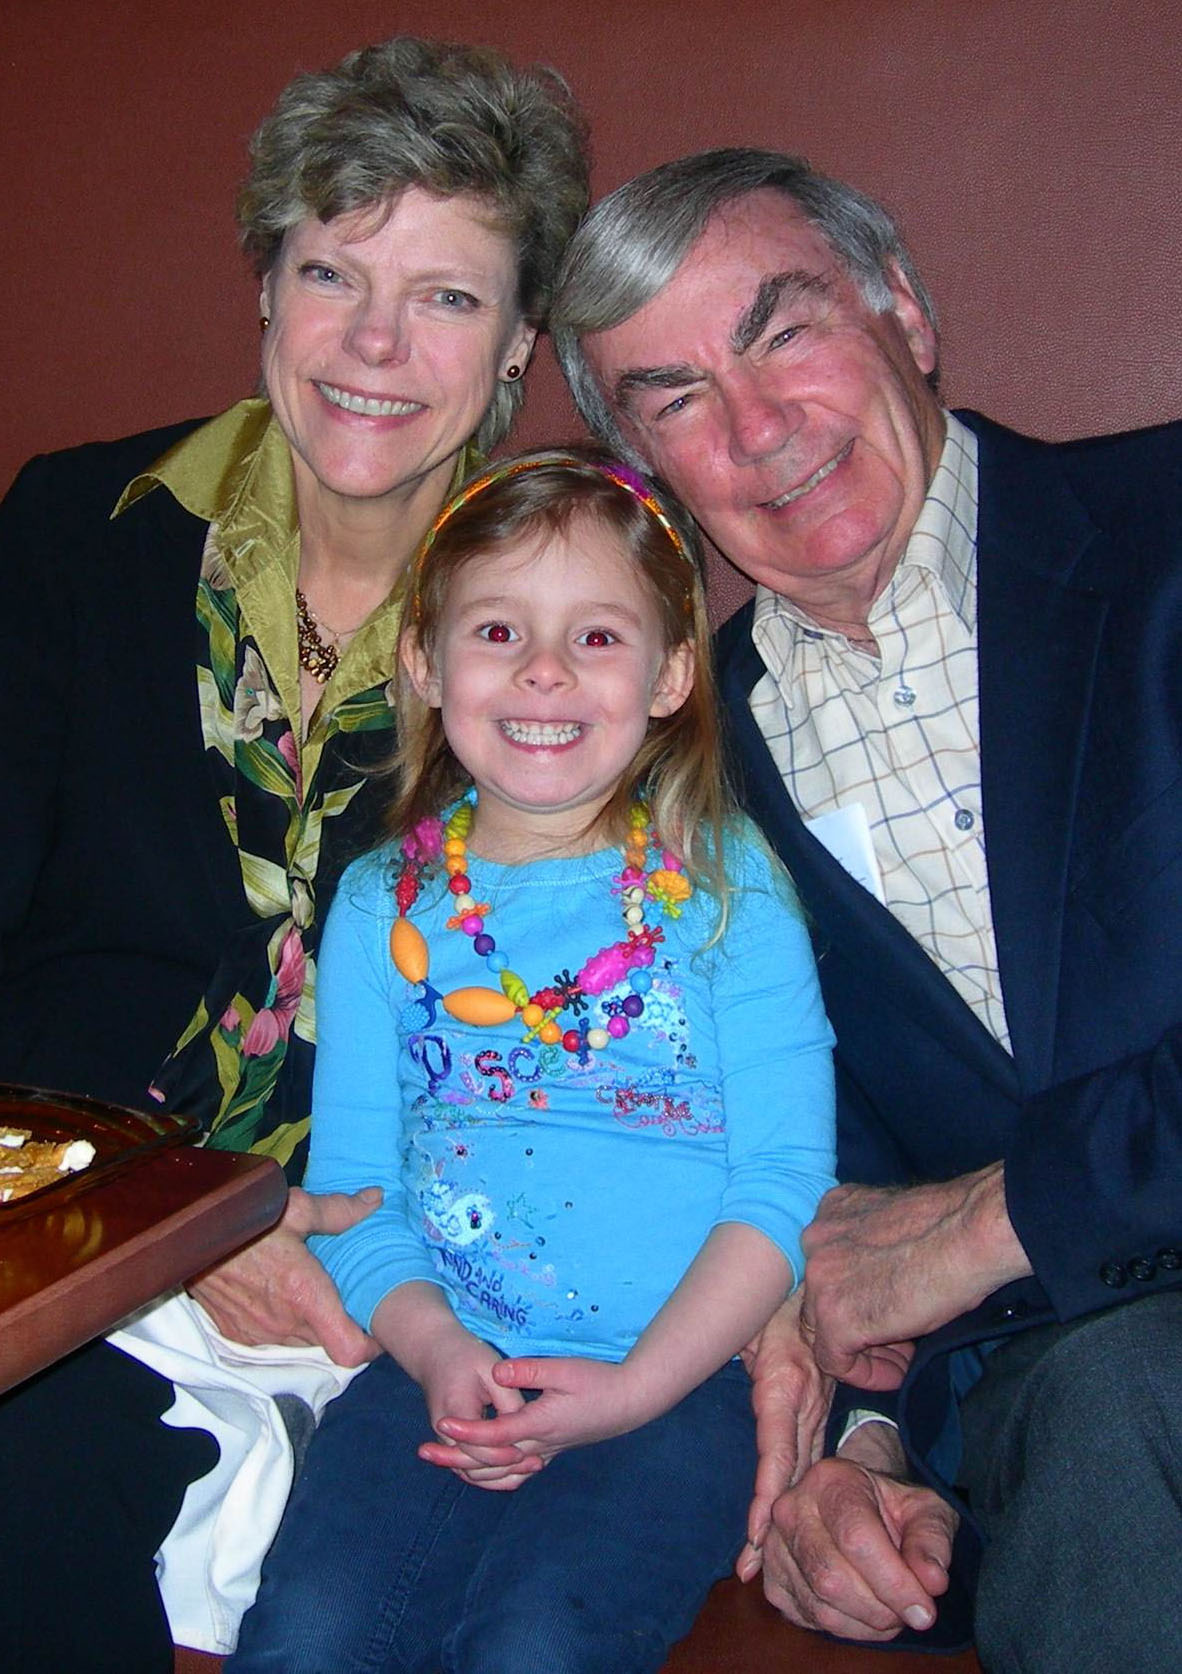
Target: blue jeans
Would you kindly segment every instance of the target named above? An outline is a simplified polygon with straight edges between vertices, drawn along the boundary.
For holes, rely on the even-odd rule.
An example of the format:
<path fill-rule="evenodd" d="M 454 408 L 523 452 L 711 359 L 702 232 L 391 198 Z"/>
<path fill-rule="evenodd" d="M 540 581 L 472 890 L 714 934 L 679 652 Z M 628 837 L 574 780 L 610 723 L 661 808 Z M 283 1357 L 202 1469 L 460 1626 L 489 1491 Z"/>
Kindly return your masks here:
<path fill-rule="evenodd" d="M 513 1493 L 493 1492 L 465 1484 L 449 1470 L 421 1462 L 414 1449 L 431 1433 L 421 1390 L 394 1362 L 384 1357 L 361 1374 L 329 1408 L 308 1453 L 227 1674 L 441 1674 L 643 1674 L 660 1669 L 670 1646 L 688 1631 L 711 1584 L 728 1572 L 743 1541 L 756 1457 L 748 1378 L 738 1363 L 729 1364 L 662 1417 L 627 1435 L 562 1454 Z"/>

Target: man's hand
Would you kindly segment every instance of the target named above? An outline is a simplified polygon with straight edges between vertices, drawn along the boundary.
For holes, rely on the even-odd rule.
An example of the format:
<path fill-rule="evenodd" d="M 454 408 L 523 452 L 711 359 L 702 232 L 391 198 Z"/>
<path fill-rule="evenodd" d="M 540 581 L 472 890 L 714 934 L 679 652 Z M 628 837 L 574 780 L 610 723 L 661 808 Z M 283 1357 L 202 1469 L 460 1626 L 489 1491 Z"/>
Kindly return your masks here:
<path fill-rule="evenodd" d="M 822 1459 L 776 1502 L 763 1556 L 764 1594 L 793 1623 L 853 1639 L 878 1642 L 893 1639 L 905 1625 L 921 1630 L 935 1622 L 937 1598 L 946 1590 L 953 1538 L 958 1520 L 955 1511 L 930 1489 L 900 1480 L 893 1472 L 903 1465 L 902 1448 L 892 1427 L 871 1422 L 854 1431 L 836 1458 Z"/>
<path fill-rule="evenodd" d="M 224 1336 L 244 1344 L 321 1345 L 338 1365 L 359 1366 L 374 1358 L 381 1350 L 345 1313 L 333 1283 L 317 1259 L 306 1249 L 305 1240 L 310 1234 L 343 1232 L 371 1213 L 383 1201 L 380 1189 L 372 1186 L 352 1195 L 337 1193 L 316 1196 L 292 1187 L 283 1216 L 276 1227 L 240 1252 L 193 1280 L 188 1287 Z"/>
<path fill-rule="evenodd" d="M 797 1289 L 742 1354 L 753 1385 L 752 1398 L 756 1418 L 759 1461 L 748 1519 L 748 1539 L 735 1565 L 739 1580 L 748 1581 L 759 1571 L 773 1504 L 820 1457 L 834 1381 L 819 1371 L 811 1349 L 798 1330 L 802 1293 Z"/>
<path fill-rule="evenodd" d="M 911 1357 L 912 1341 L 972 1308 L 1000 1286 L 1032 1271 L 1007 1215 L 1001 1163 L 949 1182 L 902 1189 L 842 1186 L 827 1192 L 802 1239 L 806 1264 L 801 1326 L 823 1371 L 863 1388 L 886 1389 L 900 1385 Z"/>
<path fill-rule="evenodd" d="M 542 1389 L 538 1399 L 493 1419 L 467 1420 L 457 1416 L 439 1420 L 438 1432 L 466 1446 L 512 1446 L 544 1463 L 569 1448 L 626 1433 L 655 1416 L 627 1365 L 582 1358 L 560 1357 L 501 1360 L 494 1368 L 493 1377 L 502 1390 Z"/>

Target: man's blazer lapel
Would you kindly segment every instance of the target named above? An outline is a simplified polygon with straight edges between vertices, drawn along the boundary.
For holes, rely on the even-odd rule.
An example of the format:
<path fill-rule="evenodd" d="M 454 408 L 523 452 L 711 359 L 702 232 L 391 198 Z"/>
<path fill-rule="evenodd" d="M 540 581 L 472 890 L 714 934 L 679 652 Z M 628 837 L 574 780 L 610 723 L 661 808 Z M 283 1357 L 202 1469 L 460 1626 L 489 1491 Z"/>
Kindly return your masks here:
<path fill-rule="evenodd" d="M 1067 874 L 1099 643 L 1108 607 L 1103 594 L 1071 587 L 1071 575 L 1098 532 L 1066 483 L 1050 448 L 964 414 L 980 437 L 979 578 L 978 612 L 983 805 L 992 909 L 1011 1043 L 1023 1088 L 1042 1087 L 1052 1081 Z"/>

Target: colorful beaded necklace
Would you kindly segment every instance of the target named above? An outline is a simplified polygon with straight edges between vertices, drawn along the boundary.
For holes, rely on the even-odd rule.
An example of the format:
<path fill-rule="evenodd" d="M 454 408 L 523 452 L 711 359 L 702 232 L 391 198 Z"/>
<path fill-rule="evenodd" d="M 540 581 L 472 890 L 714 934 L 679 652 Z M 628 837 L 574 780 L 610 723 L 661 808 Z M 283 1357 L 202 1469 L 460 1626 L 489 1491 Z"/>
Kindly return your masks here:
<path fill-rule="evenodd" d="M 532 994 L 484 925 L 492 909 L 475 898 L 468 872 L 467 843 L 474 812 L 472 801 L 464 799 L 443 818 L 424 821 L 400 844 L 402 864 L 394 889 L 398 912 L 390 933 L 391 956 L 400 975 L 424 989 L 420 1001 L 433 1017 L 436 1003 L 460 1022 L 490 1027 L 520 1018 L 527 1040 L 559 1045 L 586 1063 L 592 1053 L 627 1035 L 633 1022 L 643 1014 L 655 947 L 665 938 L 659 926 L 645 927 L 645 902 L 653 899 L 670 917 L 677 917 L 693 891 L 677 856 L 660 850 L 644 803 L 632 804 L 622 872 L 613 880 L 613 892 L 620 893 L 626 936 L 593 954 L 573 977 L 565 969 Z M 499 988 L 472 986 L 442 994 L 428 982 L 429 950 L 421 931 L 406 917 L 420 892 L 424 877 L 443 864 L 455 912 L 446 925 L 471 937 L 474 953 L 499 980 Z M 587 1017 L 588 999 L 627 981 L 628 995 L 605 1002 L 606 1026 L 591 1026 Z M 660 864 L 646 870 L 650 848 L 659 853 Z M 565 1028 L 559 1019 L 567 1012 L 572 1020 Z"/>

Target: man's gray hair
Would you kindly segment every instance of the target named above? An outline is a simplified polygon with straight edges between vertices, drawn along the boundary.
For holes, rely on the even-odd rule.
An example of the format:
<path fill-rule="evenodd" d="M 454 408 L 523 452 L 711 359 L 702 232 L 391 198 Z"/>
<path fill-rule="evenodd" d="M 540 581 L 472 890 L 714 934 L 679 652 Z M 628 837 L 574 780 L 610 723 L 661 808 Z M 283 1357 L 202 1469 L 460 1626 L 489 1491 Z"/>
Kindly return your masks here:
<path fill-rule="evenodd" d="M 615 189 L 586 216 L 570 245 L 560 268 L 551 318 L 551 330 L 556 352 L 579 412 L 591 431 L 626 458 L 636 458 L 621 434 L 614 415 L 583 354 L 580 339 L 623 323 L 654 297 L 673 277 L 714 213 L 729 202 L 755 191 L 772 188 L 785 194 L 824 237 L 872 310 L 885 313 L 893 304 L 891 267 L 897 265 L 934 329 L 935 308 L 891 217 L 881 206 L 857 190 L 813 170 L 802 157 L 751 148 L 725 148 L 695 154 L 660 166 Z"/>

